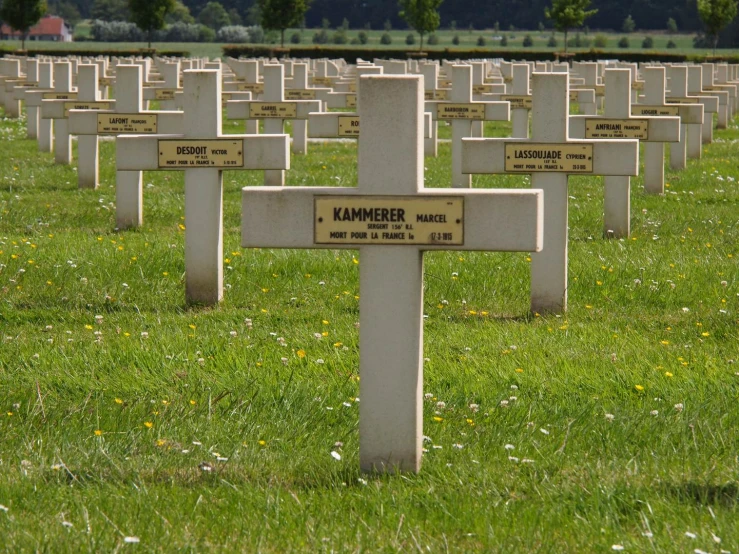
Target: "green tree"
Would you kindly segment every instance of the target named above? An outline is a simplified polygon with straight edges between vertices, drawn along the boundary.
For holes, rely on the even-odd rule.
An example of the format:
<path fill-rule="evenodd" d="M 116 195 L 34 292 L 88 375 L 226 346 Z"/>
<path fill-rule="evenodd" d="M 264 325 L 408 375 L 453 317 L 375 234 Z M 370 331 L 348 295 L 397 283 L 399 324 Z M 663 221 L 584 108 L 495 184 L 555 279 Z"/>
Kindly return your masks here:
<path fill-rule="evenodd" d="M 129 10 L 126 0 L 94 0 L 90 13 L 91 19 L 98 19 L 104 21 L 127 21 L 129 18 Z"/>
<path fill-rule="evenodd" d="M 82 18 L 82 17 L 78 9 L 72 2 L 62 1 L 52 4 L 50 3 L 48 7 L 48 12 L 63 18 L 66 22 L 72 26 L 76 25 Z"/>
<path fill-rule="evenodd" d="M 228 13 L 220 2 L 210 0 L 200 12 L 198 16 L 198 21 L 202 24 L 216 31 L 223 27 L 232 24 Z"/>
<path fill-rule="evenodd" d="M 284 46 L 284 34 L 286 29 L 292 27 L 298 27 L 303 20 L 310 4 L 310 0 L 258 0 L 259 7 L 261 15 L 261 26 L 268 30 L 280 30 L 280 47 Z"/>
<path fill-rule="evenodd" d="M 697 6 L 699 15 L 705 26 L 707 34 L 712 38 L 713 50 L 715 56 L 716 48 L 718 43 L 720 31 L 736 17 L 737 13 L 737 0 L 697 0 Z"/>
<path fill-rule="evenodd" d="M 46 13 L 47 5 L 45 0 L 4 0 L 0 9 L 0 18 L 11 27 L 15 30 L 21 32 L 22 50 L 25 50 L 25 41 L 30 28 Z"/>
<path fill-rule="evenodd" d="M 678 29 L 678 27 L 675 19 L 671 17 L 667 19 L 666 28 L 668 32 L 668 34 L 672 34 L 677 33 Z"/>
<path fill-rule="evenodd" d="M 408 24 L 412 28 L 418 32 L 420 36 L 420 45 L 419 50 L 423 49 L 424 34 L 433 32 L 438 29 L 440 22 L 440 16 L 438 10 L 444 0 L 400 0 L 401 10 L 399 14 Z"/>
<path fill-rule="evenodd" d="M 631 15 L 629 14 L 623 22 L 622 27 L 622 31 L 626 33 L 632 33 L 635 29 L 636 27 L 635 22 Z"/>
<path fill-rule="evenodd" d="M 131 20 L 143 31 L 147 34 L 148 44 L 150 50 L 152 37 L 154 32 L 163 28 L 165 24 L 166 15 L 175 8 L 175 0 L 129 0 L 129 9 L 131 13 Z"/>
<path fill-rule="evenodd" d="M 173 8 L 167 15 L 165 19 L 167 24 L 179 23 L 192 24 L 196 21 L 191 14 L 189 8 L 179 0 L 176 0 Z"/>
<path fill-rule="evenodd" d="M 545 8 L 545 16 L 552 21 L 556 29 L 564 32 L 565 53 L 567 50 L 567 36 L 569 29 L 579 27 L 583 25 L 585 19 L 597 13 L 597 10 L 587 10 L 590 4 L 590 0 L 553 0 L 552 8 Z"/>

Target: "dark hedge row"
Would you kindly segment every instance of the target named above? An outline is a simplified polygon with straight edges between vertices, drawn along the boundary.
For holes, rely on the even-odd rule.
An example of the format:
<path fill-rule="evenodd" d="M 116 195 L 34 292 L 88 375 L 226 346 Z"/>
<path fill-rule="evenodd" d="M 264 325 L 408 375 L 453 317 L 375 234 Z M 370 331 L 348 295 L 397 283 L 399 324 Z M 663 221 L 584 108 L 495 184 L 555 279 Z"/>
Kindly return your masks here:
<path fill-rule="evenodd" d="M 550 61 L 564 60 L 577 61 L 589 61 L 611 59 L 633 62 L 647 62 L 654 61 L 678 63 L 683 62 L 725 61 L 731 63 L 739 63 L 739 56 L 717 56 L 689 55 L 669 52 L 649 51 L 636 51 L 632 52 L 592 50 L 583 52 L 567 53 L 536 50 L 499 50 L 489 49 L 451 50 L 447 49 L 424 52 L 395 49 L 334 47 L 318 46 L 287 48 L 253 45 L 224 45 L 223 50 L 224 55 L 236 58 L 241 57 L 284 57 L 289 56 L 295 58 L 342 58 L 349 63 L 354 63 L 359 59 L 371 60 L 375 58 L 386 59 L 424 58 L 434 60 L 457 59 L 501 58 L 507 60 Z"/>

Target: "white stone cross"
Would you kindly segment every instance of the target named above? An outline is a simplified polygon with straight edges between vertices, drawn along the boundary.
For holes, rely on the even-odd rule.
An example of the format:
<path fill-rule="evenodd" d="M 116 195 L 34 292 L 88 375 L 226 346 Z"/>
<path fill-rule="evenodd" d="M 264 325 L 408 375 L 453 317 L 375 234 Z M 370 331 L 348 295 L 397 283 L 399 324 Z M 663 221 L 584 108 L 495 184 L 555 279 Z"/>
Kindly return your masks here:
<path fill-rule="evenodd" d="M 676 116 L 669 117 L 631 116 L 631 69 L 605 69 L 605 116 L 571 116 L 570 121 L 570 136 L 574 138 L 596 139 L 603 138 L 635 138 L 645 143 L 645 157 L 644 186 L 646 192 L 664 194 L 664 142 L 677 143 L 680 138 L 680 119 Z M 617 238 L 628 237 L 630 232 L 630 217 L 629 208 L 630 186 L 628 176 L 606 176 L 605 181 L 605 226 L 606 236 Z"/>
<path fill-rule="evenodd" d="M 264 69 L 264 86 L 263 101 L 227 101 L 227 117 L 230 119 L 263 120 L 263 131 L 268 134 L 284 133 L 284 120 L 293 119 L 307 119 L 309 113 L 321 111 L 321 102 L 314 100 L 292 100 L 288 102 L 284 102 L 284 66 L 280 64 L 265 64 Z M 265 170 L 265 185 L 285 185 L 285 175 L 284 170 Z"/>
<path fill-rule="evenodd" d="M 730 69 L 729 65 L 725 63 L 721 63 L 716 66 L 715 84 L 720 85 L 726 85 L 726 84 L 734 86 L 737 93 L 733 97 L 733 102 L 730 97 L 729 119 L 733 118 L 739 110 L 739 81 L 732 80 L 729 75 Z"/>
<path fill-rule="evenodd" d="M 532 187 L 544 189 L 545 212 L 544 225 L 544 247 L 543 252 L 532 254 L 531 271 L 531 310 L 536 313 L 565 311 L 567 303 L 568 175 L 573 174 L 604 175 L 638 175 L 638 142 L 634 140 L 577 140 L 569 138 L 569 104 L 568 75 L 563 73 L 553 74 L 533 73 L 532 78 L 533 105 L 532 110 L 532 139 L 486 139 L 472 138 L 463 140 L 463 172 L 492 174 L 507 173 L 531 174 Z"/>
<path fill-rule="evenodd" d="M 680 129 L 680 142 L 670 144 L 670 165 L 672 169 L 684 169 L 686 165 L 686 159 L 688 138 L 688 125 L 701 125 L 703 120 L 703 106 L 699 104 L 673 104 L 669 105 L 665 102 L 666 72 L 664 67 L 655 66 L 643 68 L 644 90 L 643 103 L 631 105 L 631 117 L 650 116 L 654 117 L 679 116 L 681 124 Z M 646 150 L 655 145 L 645 143 Z M 651 192 L 663 192 L 663 190 L 655 190 Z M 657 147 L 661 148 L 657 142 Z"/>
<path fill-rule="evenodd" d="M 38 90 L 38 60 L 34 59 L 29 59 L 26 63 L 26 73 L 25 80 L 16 84 L 12 89 L 16 99 L 25 103 L 26 107 L 26 115 L 27 119 L 26 124 L 27 134 L 27 138 L 33 140 L 37 140 L 38 132 L 39 110 L 38 106 L 28 106 L 26 94 L 31 91 Z"/>
<path fill-rule="evenodd" d="M 468 65 L 454 65 L 452 71 L 452 88 L 450 94 L 450 102 L 440 102 L 426 101 L 426 111 L 432 114 L 432 118 L 436 120 L 451 120 L 452 132 L 452 140 L 451 144 L 452 154 L 452 187 L 471 188 L 471 176 L 462 171 L 462 139 L 473 136 L 473 123 L 481 124 L 485 121 L 508 121 L 510 117 L 510 104 L 506 102 L 472 102 L 472 68 Z M 482 135 L 480 126 L 478 136 Z"/>
<path fill-rule="evenodd" d="M 222 173 L 224 169 L 289 169 L 289 143 L 287 135 L 223 135 L 220 70 L 189 70 L 184 72 L 184 133 L 180 135 L 134 135 L 122 136 L 117 139 L 117 170 L 122 171 L 155 170 L 185 170 L 185 243 L 186 299 L 189 303 L 217 304 L 223 297 L 223 240 Z"/>
<path fill-rule="evenodd" d="M 687 67 L 688 75 L 687 90 L 689 95 L 698 97 L 700 103 L 704 104 L 704 123 L 702 127 L 702 143 L 705 144 L 711 143 L 713 139 L 713 114 L 719 112 L 719 108 L 721 104 L 726 104 L 728 100 L 728 93 L 715 91 L 711 92 L 704 92 L 702 88 L 703 77 L 702 76 L 702 67 L 691 65 Z"/>
<path fill-rule="evenodd" d="M 727 93 L 719 95 L 719 105 L 718 118 L 716 128 L 721 129 L 727 128 L 730 117 L 733 112 L 733 106 L 736 102 L 737 96 L 737 84 L 719 83 L 715 80 L 713 63 L 701 63 L 702 71 L 702 90 L 708 93 L 718 92 L 721 93 Z"/>
<path fill-rule="evenodd" d="M 143 111 L 142 65 L 137 64 L 118 66 L 118 78 L 115 83 L 116 101 L 113 111 L 101 111 L 97 112 L 70 110 L 69 125 L 70 133 L 79 136 L 79 140 L 83 141 L 91 137 L 97 140 L 98 136 L 117 136 L 135 134 L 183 134 L 184 117 L 182 112 L 166 111 Z M 143 192 L 141 171 L 116 171 L 116 228 L 123 229 L 138 227 L 143 223 Z M 80 185 L 84 174 L 88 186 L 97 186 L 98 176 L 98 159 L 97 150 L 93 159 L 95 165 L 85 172 L 79 171 Z M 79 149 L 80 169 L 83 163 L 82 149 Z M 87 66 L 79 66 L 81 71 Z"/>
<path fill-rule="evenodd" d="M 26 105 L 28 110 L 35 110 L 37 114 L 38 124 L 37 138 L 39 151 L 44 152 L 53 152 L 53 119 L 42 119 L 41 108 L 43 99 L 50 99 L 54 97 L 65 97 L 68 99 L 76 98 L 76 93 L 70 92 L 66 93 L 54 92 L 53 65 L 51 62 L 37 62 L 39 84 L 37 89 L 27 91 L 25 95 L 26 99 Z"/>
<path fill-rule="evenodd" d="M 702 128 L 706 126 L 711 126 L 713 114 L 718 111 L 718 99 L 713 97 L 705 97 L 695 96 L 688 93 L 688 68 L 685 66 L 674 66 L 670 68 L 670 90 L 669 94 L 666 98 L 667 104 L 701 104 L 704 109 L 703 123 L 701 125 L 691 124 L 687 124 L 687 157 L 693 159 L 700 159 L 702 151 Z"/>
<path fill-rule="evenodd" d="M 366 76 L 360 80 L 360 116 L 364 124 L 359 148 L 358 187 L 247 187 L 243 189 L 242 238 L 243 247 L 360 249 L 360 411 L 359 418 L 360 464 L 363 471 L 419 471 L 422 449 L 423 347 L 423 252 L 429 250 L 468 250 L 517 251 L 538 250 L 541 244 L 541 191 L 457 190 L 424 188 L 423 121 L 423 86 L 420 76 Z"/>

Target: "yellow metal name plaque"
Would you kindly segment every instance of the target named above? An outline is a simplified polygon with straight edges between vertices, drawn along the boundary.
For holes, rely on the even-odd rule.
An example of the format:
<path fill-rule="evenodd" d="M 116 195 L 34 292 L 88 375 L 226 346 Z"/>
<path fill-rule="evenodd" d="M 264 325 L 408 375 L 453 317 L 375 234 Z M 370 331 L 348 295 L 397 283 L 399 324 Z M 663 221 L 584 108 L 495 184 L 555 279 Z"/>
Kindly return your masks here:
<path fill-rule="evenodd" d="M 264 91 L 264 87 L 263 83 L 238 83 L 236 91 L 247 91 L 251 92 L 255 94 L 262 94 Z"/>
<path fill-rule="evenodd" d="M 448 100 L 448 90 L 444 89 L 438 89 L 434 90 L 425 90 L 424 95 L 425 100 L 439 101 L 443 101 Z"/>
<path fill-rule="evenodd" d="M 485 112 L 485 105 L 482 103 L 477 104 L 471 103 L 446 103 L 437 105 L 437 119 L 441 120 L 460 119 L 484 120 Z"/>
<path fill-rule="evenodd" d="M 110 109 L 110 102 L 106 101 L 87 102 L 85 101 L 71 101 L 64 103 L 64 113 L 66 118 L 69 114 L 69 110 L 106 110 Z"/>
<path fill-rule="evenodd" d="M 679 116 L 679 106 L 647 105 L 631 105 L 631 112 L 633 116 Z"/>
<path fill-rule="evenodd" d="M 488 84 L 478 84 L 472 86 L 472 90 L 473 94 L 485 94 L 492 93 L 493 89 L 492 85 Z"/>
<path fill-rule="evenodd" d="M 312 84 L 317 85 L 329 87 L 333 87 L 333 79 L 329 77 L 317 77 L 317 76 L 312 78 Z"/>
<path fill-rule="evenodd" d="M 175 97 L 175 89 L 155 89 L 155 100 L 173 100 Z"/>
<path fill-rule="evenodd" d="M 355 137 L 359 136 L 360 122 L 360 118 L 357 116 L 338 116 L 338 136 L 347 137 Z"/>
<path fill-rule="evenodd" d="M 464 199 L 460 197 L 430 197 L 376 196 L 317 196 L 314 205 L 314 240 L 316 244 L 351 244 L 355 245 L 370 244 L 416 245 L 464 245 Z"/>
<path fill-rule="evenodd" d="M 593 144 L 561 144 L 520 142 L 520 143 L 505 143 L 505 171 L 512 173 L 547 173 L 551 172 L 572 173 L 593 173 Z"/>
<path fill-rule="evenodd" d="M 42 100 L 73 100 L 77 98 L 77 92 L 46 92 L 42 94 Z"/>
<path fill-rule="evenodd" d="M 158 168 L 196 168 L 200 167 L 221 168 L 229 168 L 242 167 L 244 163 L 243 158 L 243 141 L 225 139 L 203 140 L 191 139 L 187 140 L 167 139 L 160 139 L 158 143 Z"/>
<path fill-rule="evenodd" d="M 694 104 L 699 103 L 699 99 L 696 97 L 666 97 L 665 100 L 667 103 L 682 104 Z"/>
<path fill-rule="evenodd" d="M 510 109 L 519 109 L 532 110 L 532 96 L 522 95 L 501 95 L 501 101 L 505 101 L 510 102 Z"/>
<path fill-rule="evenodd" d="M 350 93 L 346 95 L 346 107 L 349 108 L 356 108 L 357 106 L 357 94 L 355 93 Z"/>
<path fill-rule="evenodd" d="M 636 139 L 647 140 L 649 123 L 647 119 L 617 119 L 595 118 L 590 118 L 585 120 L 585 139 L 593 138 L 602 139 L 608 138 L 617 139 Z"/>
<path fill-rule="evenodd" d="M 295 118 L 297 115 L 297 106 L 295 103 L 287 102 L 276 103 L 254 102 L 249 104 L 249 113 L 250 119 L 279 118 Z"/>
<path fill-rule="evenodd" d="M 97 115 L 97 126 L 98 134 L 152 134 L 157 133 L 157 114 L 119 113 L 102 113 Z"/>
<path fill-rule="evenodd" d="M 285 99 L 290 100 L 312 100 L 316 99 L 316 91 L 313 89 L 288 89 L 284 91 Z"/>

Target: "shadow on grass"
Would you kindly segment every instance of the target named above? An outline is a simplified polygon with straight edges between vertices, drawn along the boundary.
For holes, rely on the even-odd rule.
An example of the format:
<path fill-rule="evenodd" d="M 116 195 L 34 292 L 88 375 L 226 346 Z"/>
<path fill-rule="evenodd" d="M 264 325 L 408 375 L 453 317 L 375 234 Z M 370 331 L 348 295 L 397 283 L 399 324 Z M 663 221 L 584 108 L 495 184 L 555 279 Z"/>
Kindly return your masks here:
<path fill-rule="evenodd" d="M 666 494 L 682 502 L 701 505 L 710 505 L 719 506 L 730 509 L 736 508 L 739 503 L 739 485 L 736 483 L 714 484 L 709 483 L 687 482 L 676 484 L 664 484 L 663 488 Z"/>

